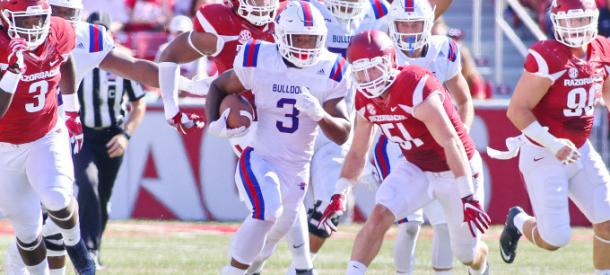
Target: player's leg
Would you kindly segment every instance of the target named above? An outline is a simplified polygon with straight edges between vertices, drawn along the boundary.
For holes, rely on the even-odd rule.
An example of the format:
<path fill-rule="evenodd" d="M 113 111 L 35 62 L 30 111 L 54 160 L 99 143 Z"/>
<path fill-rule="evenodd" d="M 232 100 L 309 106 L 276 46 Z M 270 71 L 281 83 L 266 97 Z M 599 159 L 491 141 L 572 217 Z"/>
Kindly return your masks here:
<path fill-rule="evenodd" d="M 419 210 L 415 213 L 410 215 L 405 218 L 398 221 L 398 231 L 394 247 L 394 261 L 396 274 L 413 274 L 415 262 L 415 253 L 416 243 L 423 220 L 422 210 Z"/>
<path fill-rule="evenodd" d="M 296 270 L 308 270 L 313 268 L 312 258 L 310 253 L 307 215 L 304 204 L 301 204 L 297 218 L 290 230 L 286 236 L 288 243 L 288 248 L 292 254 L 292 263 L 286 275 L 296 274 Z"/>
<path fill-rule="evenodd" d="M 596 270 L 597 274 L 610 274 L 610 239 L 610 176 L 606 167 L 602 159 L 588 141 L 587 143 L 580 148 L 581 158 L 581 168 L 575 176 L 570 181 L 570 196 L 574 202 L 585 215 L 593 225 L 594 236 L 593 243 L 593 263 Z"/>
<path fill-rule="evenodd" d="M 73 193 L 74 171 L 67 133 L 64 128 L 59 128 L 33 143 L 29 151 L 25 167 L 30 184 L 48 211 L 48 215 L 60 229 L 66 249 L 77 271 L 84 274 L 94 274 L 95 266 L 80 235 L 80 228 L 78 214 L 78 205 Z"/>
<path fill-rule="evenodd" d="M 330 142 L 321 146 L 314 154 L 311 164 L 311 187 L 313 191 L 314 204 L 314 208 L 309 210 L 309 226 L 310 252 L 314 255 L 320 250 L 324 243 L 331 235 L 324 230 L 318 229 L 318 223 L 322 215 L 322 211 L 327 207 L 334 192 L 336 183 L 338 179 L 345 156 L 346 152 L 345 147 Z M 331 221 L 337 226 L 340 220 L 336 218 Z"/>
<path fill-rule="evenodd" d="M 278 173 L 280 182 L 281 195 L 283 210 L 280 216 L 267 235 L 264 246 L 257 258 L 257 261 L 264 261 L 271 257 L 281 239 L 285 237 L 297 218 L 298 212 L 302 207 L 307 185 L 306 183 L 309 182 L 309 167 L 299 168 L 287 167 L 279 164 L 275 166 L 279 168 Z M 313 266 L 306 269 L 297 269 L 296 274 L 312 274 L 313 270 Z"/>
<path fill-rule="evenodd" d="M 225 275 L 236 274 L 245 274 L 246 271 L 262 250 L 267 236 L 270 230 L 277 221 L 283 211 L 281 199 L 279 176 L 275 171 L 276 169 L 268 162 L 256 156 L 252 148 L 247 148 L 241 156 L 237 166 L 235 177 L 236 184 L 242 199 L 246 204 L 251 213 L 244 221 L 233 237 L 230 249 L 231 263 L 222 269 L 221 274 Z"/>
<path fill-rule="evenodd" d="M 403 217 L 407 214 L 421 208 L 432 200 L 428 192 L 428 183 L 423 173 L 420 169 L 409 163 L 404 161 L 397 164 L 394 170 L 383 182 L 377 192 L 376 197 L 376 203 L 372 211 L 364 225 L 357 235 L 353 245 L 351 259 L 348 264 L 347 275 L 364 274 L 369 265 L 378 253 L 381 247 L 385 233 L 398 217 Z"/>
<path fill-rule="evenodd" d="M 469 273 L 473 275 L 482 274 L 488 274 L 487 256 L 488 252 L 488 248 L 486 244 L 482 242 L 480 232 L 474 238 L 469 229 L 467 224 L 464 223 L 463 208 L 461 200 L 455 179 L 452 173 L 426 173 L 427 176 L 433 189 L 433 194 L 442 207 L 444 213 L 448 224 L 451 249 L 456 258 L 465 265 L 469 266 Z"/>
<path fill-rule="evenodd" d="M 442 207 L 438 201 L 435 200 L 423 208 L 424 215 L 428 218 L 433 230 L 432 247 L 432 267 L 436 274 L 449 274 L 453 266 L 453 254 L 451 249 L 449 233 L 449 227 Z M 479 198 L 481 202 L 483 198 Z"/>
<path fill-rule="evenodd" d="M 67 253 L 63 244 L 63 238 L 60 230 L 58 226 L 50 219 L 47 217 L 43 226 L 43 236 L 45 244 L 47 248 L 47 258 L 49 265 L 51 275 L 64 275 L 66 272 L 66 257 Z"/>

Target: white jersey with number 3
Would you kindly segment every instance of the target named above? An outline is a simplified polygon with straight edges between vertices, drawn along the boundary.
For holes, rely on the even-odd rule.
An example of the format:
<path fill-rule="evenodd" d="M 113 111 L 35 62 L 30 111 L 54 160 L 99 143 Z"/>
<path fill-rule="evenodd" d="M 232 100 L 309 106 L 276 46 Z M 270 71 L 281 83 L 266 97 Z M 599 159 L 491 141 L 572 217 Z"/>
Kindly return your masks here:
<path fill-rule="evenodd" d="M 295 103 L 299 100 L 302 86 L 307 87 L 312 95 L 318 99 L 321 104 L 331 99 L 345 97 L 349 87 L 349 71 L 347 62 L 340 56 L 324 50 L 321 55 L 319 62 L 309 67 L 299 68 L 287 66 L 279 52 L 276 44 L 258 41 L 253 41 L 243 47 L 237 55 L 234 62 L 234 71 L 245 88 L 252 91 L 255 97 L 258 119 L 258 124 L 254 138 L 251 144 L 257 154 L 271 160 L 286 162 L 290 164 L 304 165 L 312 159 L 314 141 L 319 130 L 318 123 L 312 120 L 306 115 L 295 108 Z"/>

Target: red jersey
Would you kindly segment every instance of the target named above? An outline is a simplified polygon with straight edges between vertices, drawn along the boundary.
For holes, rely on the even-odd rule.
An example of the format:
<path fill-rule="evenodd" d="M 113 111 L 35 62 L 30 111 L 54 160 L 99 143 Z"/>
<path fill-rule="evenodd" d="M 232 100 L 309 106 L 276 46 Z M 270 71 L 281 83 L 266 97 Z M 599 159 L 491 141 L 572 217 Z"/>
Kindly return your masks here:
<path fill-rule="evenodd" d="M 7 112 L 4 117 L 0 118 L 0 142 L 16 144 L 21 144 L 34 141 L 42 137 L 52 129 L 56 124 L 58 116 L 57 105 L 57 87 L 61 78 L 60 71 L 60 66 L 68 57 L 75 45 L 75 35 L 72 27 L 68 21 L 57 17 L 51 17 L 50 30 L 46 41 L 35 51 L 24 52 L 24 60 L 27 68 L 18 85 L 12 101 Z M 9 46 L 10 39 L 5 32 L 0 32 L 0 54 L 0 60 L 6 60 L 10 52 Z M 1 71 L 6 72 L 7 64 L 0 64 Z"/>
<path fill-rule="evenodd" d="M 194 30 L 200 32 L 205 32 L 215 34 L 224 39 L 224 45 L 221 51 L 215 56 L 210 56 L 211 60 L 215 63 L 219 74 L 233 67 L 233 62 L 237 53 L 242 45 L 245 45 L 250 39 L 262 40 L 270 42 L 274 42 L 273 32 L 274 32 L 273 24 L 268 24 L 264 26 L 256 26 L 250 23 L 245 19 L 236 14 L 231 7 L 224 4 L 214 3 L 202 5 L 198 10 L 194 19 Z"/>
<path fill-rule="evenodd" d="M 356 109 L 359 115 L 379 126 L 383 134 L 392 142 L 399 144 L 406 159 L 424 171 L 439 172 L 449 170 L 443 148 L 436 142 L 424 123 L 413 117 L 413 108 L 422 102 L 433 93 L 440 93 L 445 111 L 464 146 L 469 159 L 473 156 L 475 149 L 472 139 L 468 134 L 452 102 L 451 97 L 440 82 L 436 79 L 432 73 L 419 66 L 411 65 L 401 69 L 394 82 L 390 87 L 384 99 L 370 99 L 357 92 L 355 102 Z"/>
<path fill-rule="evenodd" d="M 605 38 L 599 36 L 588 45 L 586 60 L 580 59 L 574 56 L 568 47 L 554 40 L 541 41 L 534 44 L 530 49 L 524 65 L 526 71 L 549 79 L 553 82 L 547 93 L 533 109 L 533 113 L 540 124 L 549 128 L 549 132 L 558 138 L 570 139 L 578 148 L 586 142 L 592 128 L 595 102 L 600 98 L 603 84 L 608 75 L 608 71 L 610 63 L 610 42 Z"/>

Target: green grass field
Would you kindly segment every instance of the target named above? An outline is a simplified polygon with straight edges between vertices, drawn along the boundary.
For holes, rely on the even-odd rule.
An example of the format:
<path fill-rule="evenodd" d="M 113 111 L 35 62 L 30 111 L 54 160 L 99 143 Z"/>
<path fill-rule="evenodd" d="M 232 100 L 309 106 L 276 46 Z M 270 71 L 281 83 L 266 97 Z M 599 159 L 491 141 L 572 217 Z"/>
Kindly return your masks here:
<path fill-rule="evenodd" d="M 103 243 L 102 260 L 107 267 L 98 274 L 217 274 L 218 270 L 227 262 L 227 251 L 230 238 L 237 225 L 216 223 L 195 223 L 128 221 L 128 222 L 111 222 Z M 501 227 L 494 227 L 484 238 L 490 249 L 491 274 L 593 274 L 592 261 L 592 231 L 587 228 L 578 228 L 573 231 L 572 241 L 569 246 L 556 252 L 543 251 L 524 241 L 520 243 L 519 255 L 512 265 L 504 264 L 499 257 L 498 238 Z M 349 258 L 354 237 L 361 225 L 343 226 L 341 230 L 327 245 L 314 261 L 319 274 L 342 274 Z M 382 250 L 369 269 L 368 274 L 393 274 L 393 240 L 396 233 L 394 228 L 388 233 Z M 417 248 L 416 274 L 432 274 L 430 267 L 431 235 L 430 227 L 424 226 Z M 283 241 L 278 249 L 265 268 L 265 274 L 284 274 L 285 270 L 290 264 L 291 257 Z M 0 263 L 4 262 L 5 249 L 12 237 L 6 221 L 0 221 Z M 466 269 L 456 262 L 453 274 L 466 274 Z"/>

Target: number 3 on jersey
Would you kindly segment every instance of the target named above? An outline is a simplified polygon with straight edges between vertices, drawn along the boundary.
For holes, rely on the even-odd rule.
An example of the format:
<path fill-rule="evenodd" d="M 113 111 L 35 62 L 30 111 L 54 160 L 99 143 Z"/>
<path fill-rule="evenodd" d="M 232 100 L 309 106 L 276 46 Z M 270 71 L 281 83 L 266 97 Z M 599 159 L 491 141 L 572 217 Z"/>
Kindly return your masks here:
<path fill-rule="evenodd" d="M 584 110 L 584 115 L 588 116 L 592 116 L 594 112 L 594 105 L 597 93 L 601 90 L 601 84 L 595 84 L 591 86 L 588 92 L 583 88 L 581 87 L 573 89 L 568 93 L 567 98 L 567 108 L 564 108 L 563 112 L 565 117 L 578 117 L 582 116 Z"/>
<path fill-rule="evenodd" d="M 29 94 L 32 94 L 34 99 L 36 99 L 36 103 L 29 103 L 25 105 L 26 111 L 32 113 L 37 112 L 42 110 L 45 104 L 45 96 L 48 91 L 48 82 L 44 80 L 40 80 L 42 81 L 35 82 L 31 84 L 29 90 Z"/>
<path fill-rule="evenodd" d="M 423 145 L 423 141 L 418 138 L 413 138 L 406 129 L 402 123 L 394 124 L 390 123 L 380 124 L 383 133 L 391 142 L 398 143 L 400 147 L 406 150 L 412 149 L 412 146 L 418 147 Z M 399 130 L 402 136 L 393 136 L 391 133 L 391 129 L 395 128 L 395 127 Z"/>
<path fill-rule="evenodd" d="M 276 105 L 277 108 L 281 108 L 288 111 L 284 116 L 291 119 L 289 123 L 285 123 L 282 121 L 276 121 L 276 126 L 279 131 L 285 133 L 294 133 L 298 129 L 299 123 L 298 114 L 299 116 L 299 111 L 295 107 L 296 99 L 292 98 L 281 98 Z"/>

